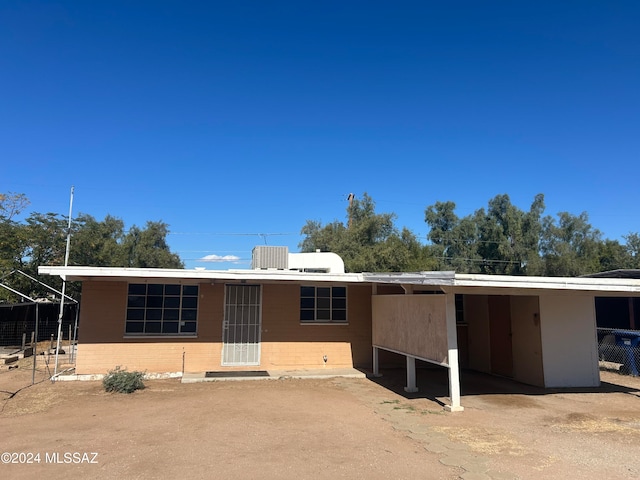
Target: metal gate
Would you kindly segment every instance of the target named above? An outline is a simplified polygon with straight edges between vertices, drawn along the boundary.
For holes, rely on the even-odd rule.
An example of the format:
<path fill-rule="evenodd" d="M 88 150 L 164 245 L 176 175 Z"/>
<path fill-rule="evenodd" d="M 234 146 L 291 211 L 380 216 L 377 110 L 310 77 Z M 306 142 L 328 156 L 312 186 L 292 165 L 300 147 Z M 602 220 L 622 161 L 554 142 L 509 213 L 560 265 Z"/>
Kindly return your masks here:
<path fill-rule="evenodd" d="M 260 365 L 261 300 L 261 285 L 227 285 L 225 297 L 225 317 L 223 323 L 223 340 L 222 365 L 229 366 Z"/>

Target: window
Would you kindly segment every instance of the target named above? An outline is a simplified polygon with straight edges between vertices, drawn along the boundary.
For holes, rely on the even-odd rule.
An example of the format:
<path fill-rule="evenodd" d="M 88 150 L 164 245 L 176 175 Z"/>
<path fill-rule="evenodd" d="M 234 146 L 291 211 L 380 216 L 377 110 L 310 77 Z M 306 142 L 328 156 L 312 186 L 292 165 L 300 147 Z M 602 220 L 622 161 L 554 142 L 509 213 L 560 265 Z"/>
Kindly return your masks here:
<path fill-rule="evenodd" d="M 175 335 L 196 333 L 197 319 L 198 285 L 156 284 L 129 284 L 125 333 L 130 334 Z"/>
<path fill-rule="evenodd" d="M 300 320 L 304 323 L 347 323 L 346 289 L 347 290 L 345 286 L 329 286 L 325 287 L 307 286 L 301 286 L 300 305 Z"/>
<path fill-rule="evenodd" d="M 455 297 L 456 320 L 457 323 L 461 324 L 465 322 L 464 317 L 464 298 L 462 294 L 456 294 Z"/>

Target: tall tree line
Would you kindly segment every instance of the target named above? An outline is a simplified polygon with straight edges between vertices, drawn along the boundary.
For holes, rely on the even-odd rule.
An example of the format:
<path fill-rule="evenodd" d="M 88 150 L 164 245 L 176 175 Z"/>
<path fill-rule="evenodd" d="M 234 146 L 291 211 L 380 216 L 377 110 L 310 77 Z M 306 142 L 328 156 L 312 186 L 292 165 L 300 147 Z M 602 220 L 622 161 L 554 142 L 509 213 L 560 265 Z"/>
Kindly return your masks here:
<path fill-rule="evenodd" d="M 15 219 L 29 206 L 29 200 L 24 194 L 6 193 L 0 195 L 0 274 L 1 282 L 33 298 L 46 295 L 47 290 L 24 276 L 10 273 L 19 270 L 37 279 L 37 268 L 41 265 L 63 265 L 64 261 L 68 228 L 68 217 L 54 213 L 31 213 L 22 222 Z M 134 225 L 127 230 L 121 219 L 108 215 L 101 221 L 87 214 L 81 214 L 71 221 L 71 242 L 69 265 L 94 266 L 183 268 L 183 262 L 177 254 L 171 252 L 166 239 L 169 226 L 161 221 L 148 221 L 143 228 Z M 16 296 L 5 289 L 0 287 L 0 301 L 16 301 Z M 39 279 L 55 288 L 60 287 L 60 280 L 53 276 Z M 77 285 L 69 285 L 69 292 L 76 297 L 79 293 Z"/>
<path fill-rule="evenodd" d="M 626 244 L 604 238 L 601 232 L 590 224 L 587 212 L 576 215 L 561 211 L 557 216 L 545 215 L 544 194 L 536 195 L 528 210 L 524 211 L 513 204 L 507 194 L 497 195 L 484 207 L 467 216 L 459 217 L 456 213 L 456 204 L 451 201 L 438 202 L 425 208 L 424 219 L 429 229 L 425 244 L 406 228 L 399 230 L 395 225 L 395 214 L 375 213 L 375 202 L 365 193 L 362 199 L 354 201 L 347 209 L 347 223 L 336 221 L 326 225 L 308 220 L 301 232 L 305 237 L 300 246 L 302 251 L 329 250 L 342 256 L 347 270 L 352 272 L 379 271 L 453 270 L 460 273 L 561 276 L 576 276 L 623 268 L 640 268 L 640 235 L 631 233 L 624 237 Z"/>

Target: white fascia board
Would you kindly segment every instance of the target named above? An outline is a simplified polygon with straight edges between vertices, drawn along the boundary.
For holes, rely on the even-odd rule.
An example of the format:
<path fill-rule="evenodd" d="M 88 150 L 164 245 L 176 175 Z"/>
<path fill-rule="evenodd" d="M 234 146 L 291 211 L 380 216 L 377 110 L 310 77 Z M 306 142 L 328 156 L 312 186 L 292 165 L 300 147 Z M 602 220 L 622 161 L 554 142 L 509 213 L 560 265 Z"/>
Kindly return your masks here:
<path fill-rule="evenodd" d="M 39 274 L 64 277 L 69 281 L 79 281 L 91 279 L 134 279 L 139 278 L 152 279 L 175 279 L 201 281 L 228 280 L 318 282 L 369 283 L 381 283 L 427 285 L 438 285 L 444 287 L 471 287 L 531 290 L 549 290 L 640 293 L 640 279 L 622 279 L 579 277 L 548 277 L 460 274 L 449 272 L 385 273 L 380 274 L 370 273 L 309 273 L 281 270 L 212 270 L 190 269 L 132 268 L 111 267 L 60 266 L 39 266 L 38 270 Z"/>
<path fill-rule="evenodd" d="M 573 277 L 543 277 L 464 274 L 456 274 L 454 285 L 458 287 L 486 287 L 532 289 L 569 290 L 604 292 L 623 292 L 640 293 L 640 279 L 620 279 Z"/>
<path fill-rule="evenodd" d="M 203 281 L 224 280 L 279 281 L 314 282 L 363 282 L 362 274 L 342 274 L 306 273 L 277 270 L 215 270 L 140 268 L 101 267 L 91 267 L 75 266 L 71 267 L 57 266 L 41 266 L 37 268 L 39 274 L 64 277 L 69 281 L 79 281 L 91 279 L 134 279 L 139 278 L 195 280 Z"/>

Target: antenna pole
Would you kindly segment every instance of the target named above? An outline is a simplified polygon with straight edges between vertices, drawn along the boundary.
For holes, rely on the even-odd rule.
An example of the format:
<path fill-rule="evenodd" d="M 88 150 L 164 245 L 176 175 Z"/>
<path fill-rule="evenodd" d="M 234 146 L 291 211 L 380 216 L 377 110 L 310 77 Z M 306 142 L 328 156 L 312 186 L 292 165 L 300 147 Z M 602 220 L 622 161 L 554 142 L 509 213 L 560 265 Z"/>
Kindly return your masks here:
<path fill-rule="evenodd" d="M 348 229 L 351 229 L 352 221 L 352 206 L 355 195 L 352 193 L 351 192 L 348 196 L 349 208 L 349 214 L 348 225 Z"/>
<path fill-rule="evenodd" d="M 57 341 L 55 358 L 54 377 L 57 377 L 58 361 L 59 352 L 60 348 L 62 325 L 66 284 L 66 274 L 62 278 L 63 282 L 62 286 L 60 306 L 58 320 L 58 324 Z M 70 193 L 70 201 L 69 208 L 68 225 L 65 255 L 64 266 L 67 267 L 68 265 L 70 245 L 71 230 L 73 197 L 74 193 L 74 186 L 72 186 Z"/>

